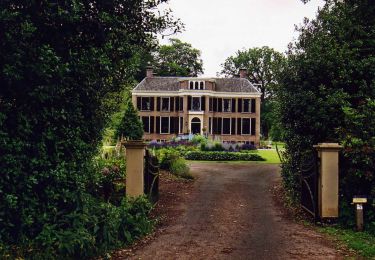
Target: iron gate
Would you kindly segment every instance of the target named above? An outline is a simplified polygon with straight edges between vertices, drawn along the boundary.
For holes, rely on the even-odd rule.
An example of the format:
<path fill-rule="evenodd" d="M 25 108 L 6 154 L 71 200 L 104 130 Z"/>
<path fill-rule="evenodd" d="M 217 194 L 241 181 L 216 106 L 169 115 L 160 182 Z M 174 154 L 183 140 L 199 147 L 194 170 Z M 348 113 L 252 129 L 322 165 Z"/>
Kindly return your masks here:
<path fill-rule="evenodd" d="M 148 196 L 151 201 L 155 203 L 158 200 L 159 196 L 159 166 L 158 159 L 150 154 L 149 150 L 146 149 L 145 158 L 144 156 L 145 161 L 144 166 L 145 164 L 144 171 L 144 193 Z"/>
<path fill-rule="evenodd" d="M 302 166 L 300 178 L 301 180 L 301 204 L 302 208 L 312 215 L 315 221 L 319 220 L 318 203 L 318 191 L 319 171 L 319 167 L 318 163 L 319 163 L 318 157 L 316 151 L 312 151 L 306 158 Z"/>

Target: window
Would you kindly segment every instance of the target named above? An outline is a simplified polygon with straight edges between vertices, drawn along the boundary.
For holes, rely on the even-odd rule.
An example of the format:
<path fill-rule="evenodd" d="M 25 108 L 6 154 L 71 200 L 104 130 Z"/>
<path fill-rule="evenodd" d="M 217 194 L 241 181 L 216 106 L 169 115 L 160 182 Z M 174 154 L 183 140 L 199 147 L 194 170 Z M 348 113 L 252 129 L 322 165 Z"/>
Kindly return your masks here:
<path fill-rule="evenodd" d="M 170 118 L 168 117 L 160 117 L 160 133 L 163 134 L 169 134 L 170 126 Z"/>
<path fill-rule="evenodd" d="M 192 90 L 204 90 L 205 88 L 205 82 L 203 81 L 189 81 L 189 89 Z"/>
<path fill-rule="evenodd" d="M 201 109 L 201 97 L 192 97 L 192 104 L 191 106 L 193 111 L 200 111 Z"/>
<path fill-rule="evenodd" d="M 179 111 L 183 111 L 183 105 L 184 101 L 183 103 L 183 97 L 179 97 Z"/>
<path fill-rule="evenodd" d="M 242 112 L 250 112 L 250 99 L 243 99 L 243 108 Z"/>
<path fill-rule="evenodd" d="M 229 118 L 223 118 L 222 123 L 222 134 L 225 135 L 230 135 L 231 133 L 231 119 Z"/>
<path fill-rule="evenodd" d="M 164 98 L 164 97 L 160 100 L 162 100 L 161 105 L 161 111 L 169 111 L 170 109 L 170 98 L 168 97 Z"/>
<path fill-rule="evenodd" d="M 143 129 L 145 133 L 150 133 L 150 117 L 148 116 L 144 116 L 142 117 Z"/>
<path fill-rule="evenodd" d="M 209 134 L 212 134 L 212 119 L 210 116 L 209 121 Z"/>
<path fill-rule="evenodd" d="M 250 118 L 242 118 L 242 125 L 241 134 L 244 135 L 250 135 L 251 131 L 251 123 Z"/>
<path fill-rule="evenodd" d="M 180 134 L 183 133 L 183 117 L 179 117 L 179 132 Z"/>
<path fill-rule="evenodd" d="M 231 112 L 231 106 L 232 100 L 230 99 L 223 99 L 223 112 Z"/>
<path fill-rule="evenodd" d="M 141 111 L 150 111 L 151 109 L 151 98 L 149 97 L 141 97 Z"/>

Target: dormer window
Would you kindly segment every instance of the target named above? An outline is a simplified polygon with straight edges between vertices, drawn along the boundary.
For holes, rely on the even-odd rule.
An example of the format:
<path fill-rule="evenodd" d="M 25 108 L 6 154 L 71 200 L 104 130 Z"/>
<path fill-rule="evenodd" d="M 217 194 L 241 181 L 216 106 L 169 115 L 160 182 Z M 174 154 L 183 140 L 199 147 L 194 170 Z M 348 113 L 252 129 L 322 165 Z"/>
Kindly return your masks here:
<path fill-rule="evenodd" d="M 203 81 L 190 81 L 189 84 L 189 89 L 192 90 L 204 90 L 205 88 L 205 82 Z"/>

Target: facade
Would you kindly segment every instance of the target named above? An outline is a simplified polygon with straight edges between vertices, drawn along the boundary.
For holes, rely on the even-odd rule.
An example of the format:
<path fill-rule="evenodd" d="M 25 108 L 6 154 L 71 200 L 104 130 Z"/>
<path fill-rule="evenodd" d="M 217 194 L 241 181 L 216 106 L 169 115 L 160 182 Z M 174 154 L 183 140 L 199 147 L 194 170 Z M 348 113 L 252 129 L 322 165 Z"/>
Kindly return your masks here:
<path fill-rule="evenodd" d="M 183 134 L 204 134 L 213 139 L 225 142 L 235 142 L 253 144 L 259 147 L 260 133 L 260 94 L 256 89 L 245 77 L 245 70 L 240 71 L 240 78 L 208 78 L 186 77 L 153 77 L 153 70 L 148 68 L 146 77 L 132 90 L 132 102 L 137 108 L 144 127 L 144 140 L 149 141 L 153 140 L 166 141 Z"/>

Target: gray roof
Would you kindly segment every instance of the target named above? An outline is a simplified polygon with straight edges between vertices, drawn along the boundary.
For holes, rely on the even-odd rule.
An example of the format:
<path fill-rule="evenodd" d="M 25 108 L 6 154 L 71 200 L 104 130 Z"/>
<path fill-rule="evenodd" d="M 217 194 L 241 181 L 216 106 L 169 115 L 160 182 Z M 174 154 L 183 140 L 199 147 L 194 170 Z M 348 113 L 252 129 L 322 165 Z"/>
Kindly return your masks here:
<path fill-rule="evenodd" d="M 240 78 L 209 78 L 211 79 L 180 77 L 150 77 L 142 80 L 134 89 L 136 91 L 179 91 L 180 87 L 179 81 L 190 80 L 203 80 L 212 81 L 216 82 L 216 92 L 240 92 L 259 93 L 256 89 L 250 82 L 248 79 Z"/>

